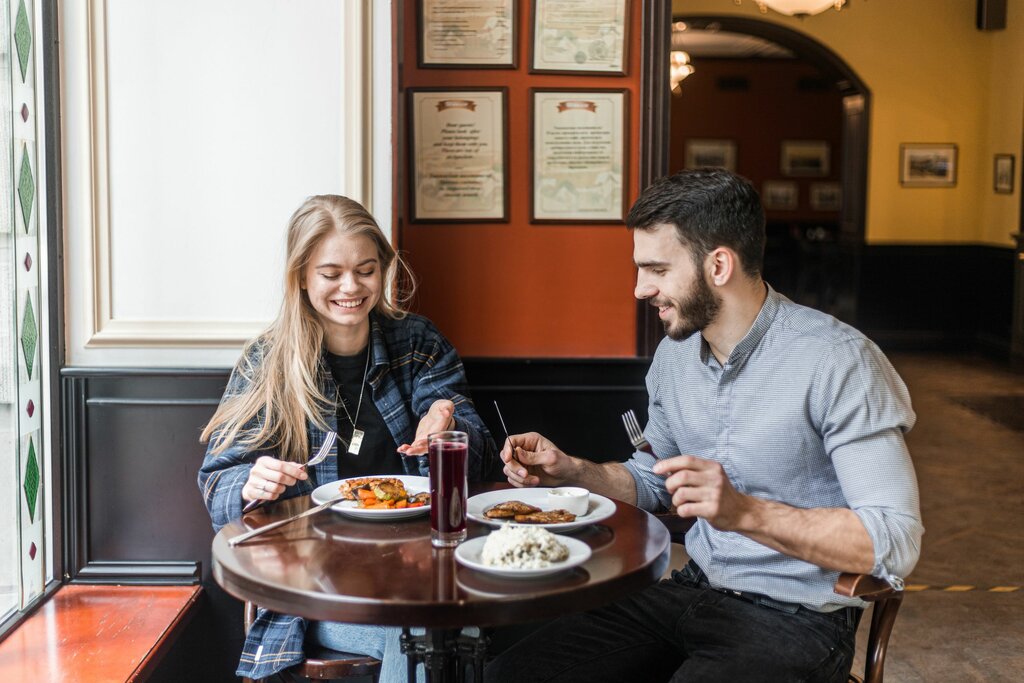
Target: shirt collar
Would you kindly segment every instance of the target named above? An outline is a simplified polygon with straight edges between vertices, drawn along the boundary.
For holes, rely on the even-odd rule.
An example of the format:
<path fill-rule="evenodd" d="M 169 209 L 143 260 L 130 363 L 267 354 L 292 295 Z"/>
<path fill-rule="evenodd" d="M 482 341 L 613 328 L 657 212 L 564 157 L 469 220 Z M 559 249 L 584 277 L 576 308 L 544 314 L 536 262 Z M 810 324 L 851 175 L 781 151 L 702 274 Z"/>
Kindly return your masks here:
<path fill-rule="evenodd" d="M 375 386 L 384 370 L 383 366 L 389 365 L 389 359 L 387 351 L 387 346 L 383 328 L 378 318 L 376 311 L 370 313 L 370 339 L 371 355 L 370 362 L 372 367 L 368 374 L 368 381 Z"/>
<path fill-rule="evenodd" d="M 758 315 L 747 333 L 734 348 L 727 360 L 727 364 L 735 364 L 745 358 L 758 344 L 771 326 L 779 310 L 781 297 L 769 284 L 765 283 L 767 290 L 767 296 Z M 701 334 L 700 353 L 701 362 L 708 365 L 713 357 L 708 343 Z"/>
<path fill-rule="evenodd" d="M 750 329 L 741 341 L 735 346 L 728 359 L 728 363 L 733 364 L 747 356 L 760 342 L 771 326 L 779 309 L 781 296 L 766 282 L 767 294 L 764 304 Z"/>

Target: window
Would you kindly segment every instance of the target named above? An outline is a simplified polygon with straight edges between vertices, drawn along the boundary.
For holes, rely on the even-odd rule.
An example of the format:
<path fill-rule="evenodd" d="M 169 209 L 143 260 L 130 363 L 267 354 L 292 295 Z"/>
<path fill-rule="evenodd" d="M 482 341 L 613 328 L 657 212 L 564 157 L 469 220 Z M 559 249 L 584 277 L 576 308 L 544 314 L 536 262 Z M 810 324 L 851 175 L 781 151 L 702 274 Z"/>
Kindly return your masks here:
<path fill-rule="evenodd" d="M 44 214 L 40 210 L 40 146 L 37 142 L 38 117 L 34 57 L 39 42 L 36 31 L 39 0 L 0 0 L 0 624 L 21 612 L 43 593 L 48 577 L 47 452 L 44 424 L 47 367 L 44 338 L 49 291 L 46 286 Z"/>

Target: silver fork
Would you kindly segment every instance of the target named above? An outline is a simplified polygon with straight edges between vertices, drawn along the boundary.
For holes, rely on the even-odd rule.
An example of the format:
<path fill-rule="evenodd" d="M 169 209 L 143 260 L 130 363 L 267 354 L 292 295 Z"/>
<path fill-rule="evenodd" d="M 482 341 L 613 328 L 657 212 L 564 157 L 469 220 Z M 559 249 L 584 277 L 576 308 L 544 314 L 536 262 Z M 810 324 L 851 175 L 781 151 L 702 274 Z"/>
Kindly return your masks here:
<path fill-rule="evenodd" d="M 314 456 L 306 463 L 299 467 L 304 471 L 309 467 L 317 465 L 326 459 L 330 450 L 337 438 L 336 432 L 328 432 L 324 441 Z M 267 502 L 263 499 L 257 499 L 247 504 L 243 509 L 243 514 L 251 512 Z"/>
<path fill-rule="evenodd" d="M 635 415 L 634 411 L 631 409 L 621 415 L 622 420 L 632 445 L 638 450 L 654 455 L 654 451 L 645 438 L 642 430 Z"/>

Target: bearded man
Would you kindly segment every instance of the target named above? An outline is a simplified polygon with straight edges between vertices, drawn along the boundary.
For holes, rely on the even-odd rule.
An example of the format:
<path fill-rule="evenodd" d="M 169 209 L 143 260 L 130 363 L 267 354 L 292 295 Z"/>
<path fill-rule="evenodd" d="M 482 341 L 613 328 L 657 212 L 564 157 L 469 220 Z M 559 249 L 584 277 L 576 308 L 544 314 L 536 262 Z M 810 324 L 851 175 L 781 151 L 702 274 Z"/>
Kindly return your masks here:
<path fill-rule="evenodd" d="M 648 374 L 649 420 L 644 433 L 656 456 L 638 451 L 626 463 L 596 463 L 567 455 L 537 433 L 512 435 L 501 451 L 506 477 L 515 486 L 574 484 L 651 511 L 671 510 L 697 521 L 685 536 L 690 563 L 653 587 L 608 606 L 558 620 L 507 651 L 487 668 L 487 681 L 846 681 L 853 659 L 855 634 L 864 603 L 832 592 L 840 572 L 872 574 L 899 588 L 918 560 L 922 533 L 917 482 L 903 435 L 916 421 L 906 387 L 881 351 L 861 333 L 827 314 L 795 304 L 762 280 L 766 219 L 757 193 L 748 181 L 726 171 L 702 169 L 662 178 L 643 193 L 626 218 L 634 237 L 634 260 L 638 270 L 635 296 L 657 307 L 667 335 L 658 348 Z"/>

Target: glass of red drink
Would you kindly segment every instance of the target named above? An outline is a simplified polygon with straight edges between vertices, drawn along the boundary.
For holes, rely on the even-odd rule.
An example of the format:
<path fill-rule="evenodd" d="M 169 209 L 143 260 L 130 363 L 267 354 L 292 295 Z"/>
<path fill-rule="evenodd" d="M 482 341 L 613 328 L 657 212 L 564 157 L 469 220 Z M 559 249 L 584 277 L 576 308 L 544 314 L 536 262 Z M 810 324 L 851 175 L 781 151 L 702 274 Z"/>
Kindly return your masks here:
<path fill-rule="evenodd" d="M 466 432 L 446 431 L 428 435 L 428 450 L 431 503 L 431 540 L 433 545 L 439 547 L 457 546 L 467 535 L 465 514 L 467 494 L 468 437 Z"/>

